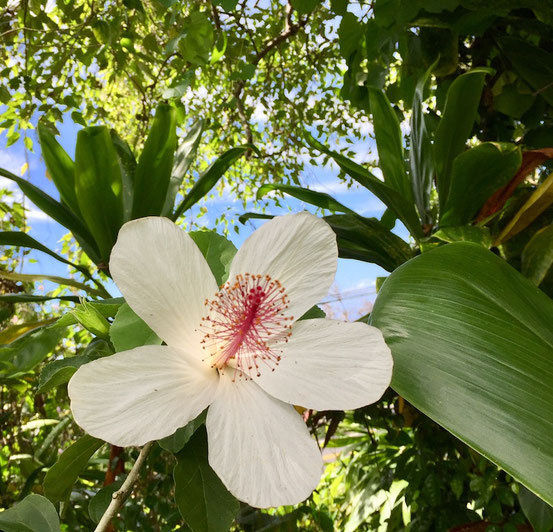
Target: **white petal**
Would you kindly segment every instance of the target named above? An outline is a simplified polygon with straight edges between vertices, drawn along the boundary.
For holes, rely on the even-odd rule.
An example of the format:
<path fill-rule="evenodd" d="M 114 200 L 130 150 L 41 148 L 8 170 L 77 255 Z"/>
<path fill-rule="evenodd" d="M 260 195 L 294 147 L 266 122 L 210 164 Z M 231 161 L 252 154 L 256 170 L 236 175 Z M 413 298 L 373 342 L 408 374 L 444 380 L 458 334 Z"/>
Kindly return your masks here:
<path fill-rule="evenodd" d="M 322 457 L 317 445 L 309 433 L 305 424 L 293 407 L 269 396 L 251 380 L 232 380 L 233 370 L 228 370 L 221 378 L 216 399 L 208 410 L 207 421 L 209 462 L 229 491 L 240 500 L 259 508 L 296 504 L 306 499 L 317 486 L 322 472 Z"/>
<path fill-rule="evenodd" d="M 351 323 L 324 319 L 300 320 L 293 325 L 292 334 L 288 342 L 273 346 L 275 352 L 280 351 L 281 359 L 273 371 L 262 371 L 260 376 L 254 379 L 268 393 L 281 400 L 289 403 L 318 410 L 346 410 L 358 408 L 373 403 L 379 399 L 390 384 L 393 362 L 390 350 L 386 344 L 380 331 L 374 327 L 359 322 Z"/>
<path fill-rule="evenodd" d="M 325 221 L 306 212 L 298 214 L 276 217 L 259 228 L 245 241 L 235 256 L 231 265 L 229 280 L 232 281 L 236 275 L 245 273 L 267 275 L 279 281 L 285 289 L 290 301 L 286 314 L 297 319 L 310 308 L 326 296 L 334 280 L 337 264 L 338 253 L 335 234 Z"/>
<path fill-rule="evenodd" d="M 203 335 L 195 329 L 199 327 L 201 318 L 206 314 L 204 303 L 207 298 L 211 298 L 217 290 L 217 285 L 207 263 L 196 245 L 187 233 L 166 218 L 150 217 L 129 222 L 123 226 L 119 233 L 118 239 L 112 251 L 110 262 L 110 272 L 119 289 L 132 309 L 168 344 L 176 347 L 198 345 Z"/>
<path fill-rule="evenodd" d="M 93 361 L 79 368 L 69 382 L 68 389 L 73 415 L 78 425 L 91 435 L 118 446 L 142 445 L 147 442 L 169 436 L 200 414 L 214 399 L 219 379 L 217 372 L 182 350 L 166 346 L 144 346 Z"/>

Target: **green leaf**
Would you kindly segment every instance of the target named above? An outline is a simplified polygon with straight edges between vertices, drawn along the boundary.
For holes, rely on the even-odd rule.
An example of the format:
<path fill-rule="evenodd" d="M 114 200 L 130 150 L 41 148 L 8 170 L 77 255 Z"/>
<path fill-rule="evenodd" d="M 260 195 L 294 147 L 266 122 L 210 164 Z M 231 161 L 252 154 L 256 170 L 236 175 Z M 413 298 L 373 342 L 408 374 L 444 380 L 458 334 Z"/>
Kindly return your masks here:
<path fill-rule="evenodd" d="M 397 191 L 405 198 L 412 201 L 411 185 L 405 169 L 405 161 L 402 136 L 399 120 L 383 90 L 369 87 L 369 92 L 371 113 L 373 117 L 374 132 L 379 158 L 379 166 L 382 171 L 385 183 Z"/>
<path fill-rule="evenodd" d="M 183 28 L 179 42 L 179 51 L 183 60 L 187 61 L 195 65 L 204 65 L 208 62 L 213 46 L 214 35 L 210 18 L 204 12 L 194 11 L 184 20 Z"/>
<path fill-rule="evenodd" d="M 75 191 L 74 166 L 73 161 L 57 141 L 54 135 L 48 127 L 40 123 L 37 127 L 38 135 L 45 164 L 49 174 L 60 194 L 62 200 L 77 216 L 81 215 Z"/>
<path fill-rule="evenodd" d="M 118 232 L 123 222 L 122 179 L 119 161 L 108 128 L 104 126 L 96 126 L 82 129 L 78 132 L 75 159 L 75 186 L 80 209 L 83 217 L 100 250 L 100 256 L 104 263 L 108 263 L 111 250 L 116 240 Z"/>
<path fill-rule="evenodd" d="M 177 463 L 173 474 L 175 482 L 175 500 L 182 517 L 193 532 L 227 532 L 231 525 L 239 509 L 239 502 L 230 494 L 216 474 L 209 465 L 207 454 L 207 435 L 205 429 L 196 431 L 187 444 L 177 456 Z"/>
<path fill-rule="evenodd" d="M 132 212 L 132 219 L 153 215 L 160 215 L 163 210 L 169 189 L 175 152 L 177 144 L 176 129 L 176 109 L 168 104 L 160 104 L 158 108 L 136 168 L 134 182 L 134 192 Z"/>
<path fill-rule="evenodd" d="M 519 169 L 522 161 L 522 155 L 520 147 L 509 143 L 495 143 L 487 142 L 466 151 L 457 156 L 453 161 L 449 193 L 443 204 L 443 208 L 440 220 L 440 226 L 459 226 L 470 223 L 493 193 L 507 184 Z"/>
<path fill-rule="evenodd" d="M 447 227 L 441 229 L 432 235 L 432 237 L 437 238 L 445 242 L 451 243 L 456 242 L 465 241 L 479 244 L 489 249 L 492 245 L 492 239 L 489 229 L 486 227 L 473 226 L 467 225 L 468 226 L 452 227 Z"/>
<path fill-rule="evenodd" d="M 13 325 L 4 329 L 4 330 L 0 332 L 0 345 L 4 345 L 13 342 L 27 333 L 35 329 L 43 327 L 52 323 L 57 320 L 54 318 L 49 318 L 49 319 L 31 322 L 27 322 L 19 324 Z"/>
<path fill-rule="evenodd" d="M 413 100 L 410 124 L 410 143 L 409 158 L 411 178 L 411 184 L 416 205 L 423 224 L 429 224 L 433 222 L 430 211 L 430 197 L 434 175 L 434 164 L 430 134 L 426 126 L 423 105 L 425 87 L 435 66 L 435 62 L 417 82 Z"/>
<path fill-rule="evenodd" d="M 181 203 L 177 208 L 171 217 L 173 221 L 177 220 L 181 215 L 206 195 L 230 167 L 235 162 L 243 155 L 250 151 L 255 149 L 254 145 L 246 144 L 245 145 L 229 149 L 213 162 L 203 175 L 199 177 L 189 192 Z"/>
<path fill-rule="evenodd" d="M 553 502 L 553 479 L 549 473 L 553 465 L 553 377 L 553 331 L 549 318 L 553 313 L 553 301 L 498 256 L 478 245 L 466 243 L 454 243 L 432 250 L 413 259 L 392 273 L 382 286 L 372 312 L 372 324 L 381 330 L 394 356 L 393 388 L 410 403 L 503 469 L 549 503 Z"/>
<path fill-rule="evenodd" d="M 80 218 L 79 218 L 68 208 L 55 200 L 41 190 L 24 179 L 20 178 L 4 169 L 0 168 L 0 175 L 16 182 L 21 190 L 37 207 L 54 220 L 71 231 L 83 249 L 94 262 L 99 261 L 99 252 L 95 242 L 91 234 Z"/>
<path fill-rule="evenodd" d="M 535 233 L 525 247 L 521 255 L 522 263 L 521 271 L 523 275 L 531 280 L 534 284 L 539 285 L 544 279 L 553 264 L 553 224 L 542 229 Z"/>
<path fill-rule="evenodd" d="M 39 303 L 48 301 L 53 300 L 58 300 L 76 302 L 78 302 L 82 299 L 77 296 L 46 296 L 31 294 L 18 293 L 14 294 L 4 294 L 0 295 L 0 301 L 4 302 L 17 303 Z"/>
<path fill-rule="evenodd" d="M 296 186 L 283 184 L 264 184 L 258 189 L 257 194 L 258 199 L 273 191 L 279 191 L 290 195 L 300 200 L 321 208 L 335 212 L 348 213 L 352 215 L 356 215 L 356 213 L 336 200 L 328 194 Z"/>
<path fill-rule="evenodd" d="M 189 234 L 199 248 L 206 260 L 215 278 L 218 285 L 222 284 L 227 280 L 231 262 L 237 250 L 233 243 L 224 237 L 212 231 L 196 231 Z"/>
<path fill-rule="evenodd" d="M 406 242 L 383 226 L 380 221 L 373 218 L 363 218 L 356 215 L 345 214 L 327 216 L 323 218 L 332 228 L 336 234 L 339 252 L 339 256 L 343 258 L 351 258 L 377 264 L 388 271 L 392 271 L 412 257 L 414 252 Z"/>
<path fill-rule="evenodd" d="M 85 435 L 70 446 L 60 455 L 57 461 L 48 471 L 44 479 L 43 486 L 46 497 L 55 503 L 66 499 L 70 495 L 71 490 L 79 475 L 87 465 L 92 456 L 105 442 L 88 435 Z"/>
<path fill-rule="evenodd" d="M 73 315 L 80 324 L 96 336 L 105 340 L 109 340 L 110 336 L 110 324 L 99 310 L 94 306 L 83 300 L 82 304 L 77 306 L 72 312 Z"/>
<path fill-rule="evenodd" d="M 126 302 L 119 309 L 111 326 L 109 335 L 117 353 L 123 351 L 146 345 L 161 345 L 161 340 L 150 328 L 130 307 Z"/>
<path fill-rule="evenodd" d="M 197 149 L 202 135 L 204 124 L 203 120 L 199 120 L 192 125 L 185 138 L 181 140 L 176 151 L 169 185 L 163 209 L 161 215 L 169 217 L 173 211 L 176 196 L 186 174 L 191 164 L 196 156 Z"/>
<path fill-rule="evenodd" d="M 414 238 L 418 239 L 424 236 L 422 230 L 418 216 L 412 201 L 405 199 L 402 195 L 379 179 L 366 169 L 360 165 L 338 153 L 334 152 L 315 139 L 310 133 L 306 132 L 305 137 L 307 142 L 311 147 L 328 155 L 334 160 L 343 171 L 373 193 L 377 197 L 384 202 L 386 206 L 396 214 L 397 218 L 401 220 Z"/>
<path fill-rule="evenodd" d="M 123 480 L 121 479 L 101 488 L 90 500 L 88 507 L 88 512 L 90 517 L 95 523 L 99 522 L 112 501 L 112 497 L 115 491 L 116 491 L 121 487 Z"/>
<path fill-rule="evenodd" d="M 85 267 L 77 265 L 69 261 L 48 248 L 36 240 L 26 233 L 19 231 L 2 231 L 0 234 L 0 245 L 10 245 L 18 247 L 23 247 L 37 250 L 47 254 L 59 261 L 75 268 L 85 274 L 89 279 L 91 276 L 90 272 Z"/>
<path fill-rule="evenodd" d="M 191 421 L 185 426 L 178 429 L 176 431 L 173 435 L 158 440 L 158 444 L 164 449 L 173 453 L 179 453 L 200 426 L 205 423 L 207 411 L 207 409 L 198 416 L 198 417 Z"/>
<path fill-rule="evenodd" d="M 550 532 L 553 527 L 553 507 L 548 504 L 527 489 L 522 486 L 518 494 L 518 499 L 524 514 L 532 526 L 535 532 Z"/>
<path fill-rule="evenodd" d="M 36 392 L 37 394 L 46 392 L 69 381 L 72 376 L 80 366 L 85 364 L 98 357 L 81 355 L 53 361 L 44 366 L 40 375 L 39 386 Z"/>
<path fill-rule="evenodd" d="M 42 496 L 37 494 L 30 494 L 13 507 L 1 512 L 0 513 L 0 527 L 3 532 L 59 532 L 60 528 L 60 523 L 58 515 L 54 506 L 49 500 Z"/>
<path fill-rule="evenodd" d="M 489 69 L 477 68 L 463 74 L 454 80 L 448 91 L 444 110 L 435 134 L 434 143 L 434 155 L 436 174 L 436 180 L 440 201 L 440 208 L 444 205 L 449 193 L 453 161 L 464 149 L 473 127 L 484 83 L 485 76 L 490 73 Z"/>
<path fill-rule="evenodd" d="M 134 177 L 137 164 L 133 153 L 127 142 L 120 138 L 113 129 L 110 132 L 112 142 L 118 158 L 122 181 L 123 218 L 125 222 L 130 220 L 132 215 L 132 209 L 134 185 Z"/>

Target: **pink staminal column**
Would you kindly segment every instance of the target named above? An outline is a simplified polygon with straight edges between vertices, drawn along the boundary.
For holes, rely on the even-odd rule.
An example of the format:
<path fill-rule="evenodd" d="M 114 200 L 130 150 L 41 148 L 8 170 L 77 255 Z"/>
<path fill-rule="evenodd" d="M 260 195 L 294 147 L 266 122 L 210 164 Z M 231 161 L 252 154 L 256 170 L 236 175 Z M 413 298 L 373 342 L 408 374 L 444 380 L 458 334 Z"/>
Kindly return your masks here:
<path fill-rule="evenodd" d="M 285 315 L 289 301 L 284 288 L 279 281 L 268 276 L 245 274 L 236 275 L 235 280 L 225 283 L 215 295 L 214 299 L 205 303 L 209 310 L 209 315 L 202 318 L 201 329 L 205 331 L 202 346 L 209 354 L 204 360 L 209 360 L 212 367 L 222 371 L 227 367 L 232 367 L 236 370 L 234 376 L 249 378 L 260 375 L 262 367 L 270 368 L 273 372 L 281 358 L 279 352 L 271 347 L 277 341 L 287 341 L 291 334 L 291 323 L 294 317 Z"/>

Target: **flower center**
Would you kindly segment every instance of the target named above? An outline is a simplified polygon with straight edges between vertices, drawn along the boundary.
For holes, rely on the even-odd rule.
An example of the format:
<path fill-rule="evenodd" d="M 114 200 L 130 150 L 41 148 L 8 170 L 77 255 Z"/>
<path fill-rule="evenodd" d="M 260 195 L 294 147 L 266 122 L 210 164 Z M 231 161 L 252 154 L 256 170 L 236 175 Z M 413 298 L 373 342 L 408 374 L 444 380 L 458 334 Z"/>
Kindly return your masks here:
<path fill-rule="evenodd" d="M 251 377 L 260 375 L 260 371 L 263 366 L 274 369 L 281 359 L 280 354 L 270 346 L 277 340 L 287 341 L 291 333 L 291 323 L 294 318 L 283 315 L 288 307 L 289 298 L 280 282 L 268 276 L 245 274 L 236 276 L 234 281 L 225 283 L 216 294 L 213 300 L 206 300 L 205 304 L 209 309 L 209 316 L 202 318 L 201 328 L 206 332 L 202 341 L 204 351 L 208 350 L 209 356 L 205 358 L 210 361 L 211 366 L 220 370 L 230 365 L 236 369 L 239 376 Z"/>

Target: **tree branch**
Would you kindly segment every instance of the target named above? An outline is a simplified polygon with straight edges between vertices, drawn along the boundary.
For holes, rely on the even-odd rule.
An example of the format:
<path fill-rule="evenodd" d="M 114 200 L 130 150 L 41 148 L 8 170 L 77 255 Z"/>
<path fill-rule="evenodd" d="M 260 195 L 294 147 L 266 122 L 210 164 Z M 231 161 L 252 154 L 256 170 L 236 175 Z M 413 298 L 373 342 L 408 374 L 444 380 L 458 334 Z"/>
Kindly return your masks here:
<path fill-rule="evenodd" d="M 105 532 L 112 518 L 117 514 L 119 509 L 131 493 L 133 486 L 138 476 L 139 472 L 145 461 L 148 454 L 155 442 L 150 442 L 143 446 L 136 461 L 120 489 L 113 493 L 111 502 L 107 509 L 103 515 L 94 532 Z"/>

